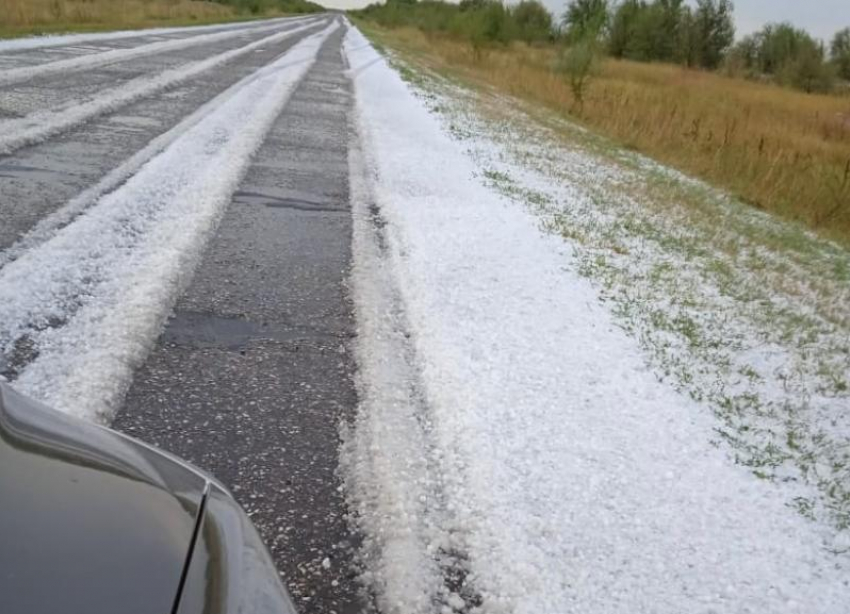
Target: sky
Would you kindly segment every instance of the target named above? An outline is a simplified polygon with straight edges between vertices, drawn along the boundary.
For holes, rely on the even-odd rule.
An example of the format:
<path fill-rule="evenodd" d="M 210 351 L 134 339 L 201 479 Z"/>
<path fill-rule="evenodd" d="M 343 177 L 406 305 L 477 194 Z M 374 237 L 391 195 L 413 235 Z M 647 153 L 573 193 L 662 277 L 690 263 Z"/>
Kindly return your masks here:
<path fill-rule="evenodd" d="M 735 5 L 736 24 L 738 37 L 752 33 L 768 22 L 787 21 L 806 30 L 814 36 L 829 41 L 835 32 L 845 27 L 850 27 L 850 0 L 733 0 Z M 323 5 L 333 8 L 359 8 L 376 0 L 319 0 Z M 559 16 L 563 13 L 568 0 L 541 0 L 552 12 Z"/>

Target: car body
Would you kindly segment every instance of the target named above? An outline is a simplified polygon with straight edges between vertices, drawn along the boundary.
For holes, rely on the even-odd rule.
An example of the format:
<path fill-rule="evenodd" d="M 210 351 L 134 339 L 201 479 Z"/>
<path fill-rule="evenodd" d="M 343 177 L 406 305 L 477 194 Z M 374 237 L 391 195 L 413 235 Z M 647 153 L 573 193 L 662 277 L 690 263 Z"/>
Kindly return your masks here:
<path fill-rule="evenodd" d="M 268 614 L 294 614 L 294 608 L 266 548 L 246 514 L 220 483 L 192 465 L 135 439 L 52 410 L 0 383 L 0 610 L 5 614 Z"/>

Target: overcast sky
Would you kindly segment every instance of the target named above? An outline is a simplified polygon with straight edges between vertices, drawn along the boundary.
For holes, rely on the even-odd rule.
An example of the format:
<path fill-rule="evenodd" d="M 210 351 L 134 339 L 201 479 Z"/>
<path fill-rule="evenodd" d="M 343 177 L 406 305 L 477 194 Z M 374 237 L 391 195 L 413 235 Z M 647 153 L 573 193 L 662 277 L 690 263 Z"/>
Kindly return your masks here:
<path fill-rule="evenodd" d="M 738 37 L 754 32 L 767 22 L 790 21 L 796 26 L 804 28 L 816 37 L 824 39 L 828 41 L 837 30 L 850 26 L 850 0 L 734 0 Z M 374 0 L 319 0 L 323 5 L 334 8 L 356 8 L 364 6 Z M 541 0 L 544 4 L 558 16 L 563 13 L 568 0 Z"/>

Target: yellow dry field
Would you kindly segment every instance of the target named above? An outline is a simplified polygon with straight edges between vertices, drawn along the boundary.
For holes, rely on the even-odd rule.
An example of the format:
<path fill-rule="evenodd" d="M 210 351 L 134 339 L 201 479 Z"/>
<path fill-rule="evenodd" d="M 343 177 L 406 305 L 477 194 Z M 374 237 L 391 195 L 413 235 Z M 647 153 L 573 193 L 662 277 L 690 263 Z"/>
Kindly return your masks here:
<path fill-rule="evenodd" d="M 163 25 L 199 24 L 233 20 L 238 18 L 237 12 L 231 7 L 216 3 L 197 0 L 0 0 L 0 37 L 22 36 L 32 34 L 70 31 L 122 29 Z"/>
<path fill-rule="evenodd" d="M 558 70 L 558 50 L 551 46 L 530 47 L 521 43 L 476 54 L 469 44 L 445 37 L 428 36 L 415 29 L 385 30 L 368 23 L 363 26 L 377 40 L 416 57 L 428 67 L 482 87 L 489 87 L 561 112 L 621 144 L 720 187 L 756 207 L 800 221 L 823 235 L 850 244 L 850 96 L 806 94 L 776 86 L 663 64 L 650 64 L 606 59 L 600 62 L 588 87 L 583 108 L 577 109 L 567 80 Z"/>

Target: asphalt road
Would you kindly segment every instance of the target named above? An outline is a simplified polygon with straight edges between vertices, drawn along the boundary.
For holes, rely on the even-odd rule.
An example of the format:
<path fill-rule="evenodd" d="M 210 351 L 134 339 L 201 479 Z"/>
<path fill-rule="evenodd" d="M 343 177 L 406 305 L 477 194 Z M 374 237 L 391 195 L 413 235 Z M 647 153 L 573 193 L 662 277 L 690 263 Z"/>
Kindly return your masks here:
<path fill-rule="evenodd" d="M 348 198 L 348 155 L 352 93 L 341 52 L 342 26 L 324 38 L 313 61 L 261 142 L 193 272 L 192 281 L 180 294 L 163 331 L 135 372 L 111 426 L 172 452 L 213 473 L 228 486 L 258 526 L 301 612 L 350 613 L 368 609 L 355 580 L 354 553 L 356 538 L 348 529 L 337 469 L 340 421 L 348 419 L 356 405 L 351 347 L 355 326 L 346 285 L 351 256 L 351 219 Z M 329 25 L 336 18 L 324 15 L 317 19 L 131 37 L 0 53 L 0 129 L 6 121 L 8 138 L 0 161 L 0 274 L 63 228 L 85 216 L 101 196 L 126 184 L 143 165 L 203 118 L 191 119 L 203 106 Z M 23 334 L 1 349 L 0 372 L 13 383 L 42 352 L 37 337 Z M 55 116 L 110 98 L 115 100 L 77 123 Z M 16 324 L 19 330 L 62 329 L 65 320 Z M 210 68 L 192 73 L 185 68 L 246 47 Z M 178 73 L 180 77 L 162 87 L 149 85 L 162 76 Z M 141 85 L 140 94 L 127 100 L 113 94 Z M 262 44 L 271 35 L 293 30 L 292 35 Z M 67 70 L 44 69 L 51 63 L 65 61 Z M 59 127 L 50 134 L 42 129 L 54 119 Z M 101 58 L 80 63 L 75 57 Z"/>
<path fill-rule="evenodd" d="M 189 79 L 71 127 L 40 143 L 18 149 L 0 157 L 0 220 L 0 249 L 6 248 L 43 218 L 96 182 L 159 136 L 172 128 L 203 104 L 285 52 L 314 28 L 275 44 L 260 48 L 217 67 L 214 72 L 203 72 Z M 173 67 L 241 47 L 264 38 L 270 32 L 239 29 L 241 34 L 232 39 L 199 44 L 187 49 L 141 57 L 91 70 L 36 77 L 25 82 L 0 87 L 0 119 L 21 118 L 45 108 L 62 108 L 81 99 L 96 99 L 100 93 L 148 74 L 155 74 Z M 0 54 L 6 69 L 16 59 L 14 66 L 29 65 L 27 58 L 33 51 Z M 140 44 L 150 44 L 149 36 L 131 40 Z M 59 55 L 64 48 L 52 49 L 53 55 Z M 281 31 L 297 26 L 287 24 L 280 27 Z M 68 50 L 65 55 L 80 57 Z"/>

